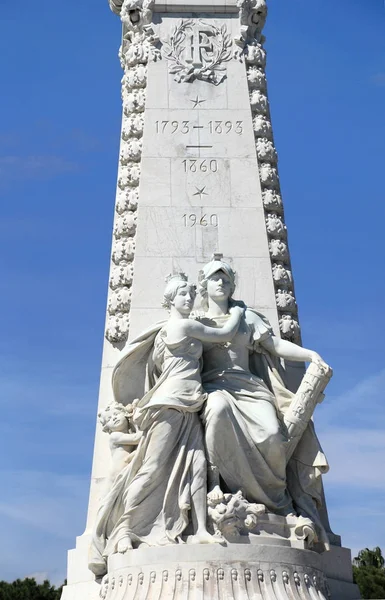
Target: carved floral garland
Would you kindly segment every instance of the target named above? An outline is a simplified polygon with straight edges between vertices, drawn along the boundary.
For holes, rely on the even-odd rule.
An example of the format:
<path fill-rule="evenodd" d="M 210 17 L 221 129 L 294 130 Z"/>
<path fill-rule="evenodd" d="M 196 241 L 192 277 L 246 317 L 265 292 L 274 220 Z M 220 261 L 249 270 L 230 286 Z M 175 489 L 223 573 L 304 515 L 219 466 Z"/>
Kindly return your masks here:
<path fill-rule="evenodd" d="M 125 31 L 119 55 L 124 73 L 122 82 L 123 118 L 122 123 L 115 219 L 114 223 L 110 278 L 109 284 L 110 290 L 108 301 L 108 316 L 105 335 L 110 342 L 116 344 L 127 340 L 129 332 L 129 317 L 131 302 L 131 289 L 133 277 L 133 261 L 135 252 L 136 214 L 139 197 L 139 187 L 141 168 L 142 143 L 147 77 L 147 65 L 150 60 L 156 60 L 159 54 L 155 46 L 156 40 L 151 29 L 141 21 L 134 27 L 125 19 L 125 1 L 121 13 Z M 147 20 L 149 11 L 148 1 L 145 8 Z M 135 7 L 140 9 L 139 2 L 135 1 Z M 122 3 L 118 2 L 120 10 Z"/>
<path fill-rule="evenodd" d="M 276 291 L 276 301 L 279 317 L 279 324 L 282 337 L 296 343 L 300 343 L 301 339 L 297 308 L 294 292 L 283 207 L 277 164 L 278 158 L 274 144 L 269 105 L 267 94 L 267 86 L 265 70 L 266 62 L 266 52 L 263 46 L 264 38 L 261 33 L 264 25 L 267 12 L 265 0 L 239 0 L 241 36 L 234 41 L 238 47 L 234 57 L 245 60 L 257 155 L 258 159 L 266 226 L 268 236 L 273 278 Z M 259 16 L 259 23 L 255 24 L 258 20 L 253 17 L 253 13 Z M 248 28 L 247 23 L 252 24 Z"/>

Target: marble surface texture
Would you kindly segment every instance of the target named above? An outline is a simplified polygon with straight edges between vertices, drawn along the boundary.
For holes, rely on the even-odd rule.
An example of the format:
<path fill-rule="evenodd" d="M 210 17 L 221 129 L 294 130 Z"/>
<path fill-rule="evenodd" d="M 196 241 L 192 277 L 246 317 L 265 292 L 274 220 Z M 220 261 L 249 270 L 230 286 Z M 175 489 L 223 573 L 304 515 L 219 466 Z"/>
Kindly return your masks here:
<path fill-rule="evenodd" d="M 263 29 L 267 13 L 266 0 L 109 0 L 110 7 L 123 21 L 123 38 L 121 50 L 123 112 L 104 346 L 89 505 L 86 529 L 69 553 L 68 582 L 62 600 L 184 599 L 188 598 L 249 599 L 354 600 L 360 596 L 352 582 L 350 555 L 329 527 L 321 477 L 329 468 L 310 421 L 332 373 L 316 352 L 302 347 L 278 170 L 267 93 Z M 305 377 L 305 361 L 311 363 Z"/>

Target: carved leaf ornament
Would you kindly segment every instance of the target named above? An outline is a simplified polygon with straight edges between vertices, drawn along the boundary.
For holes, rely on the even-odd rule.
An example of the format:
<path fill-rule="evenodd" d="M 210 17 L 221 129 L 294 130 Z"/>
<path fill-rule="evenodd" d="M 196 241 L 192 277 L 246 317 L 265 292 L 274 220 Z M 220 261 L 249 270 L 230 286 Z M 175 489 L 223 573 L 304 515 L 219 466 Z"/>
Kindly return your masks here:
<path fill-rule="evenodd" d="M 168 41 L 163 42 L 163 54 L 170 62 L 169 73 L 175 75 L 176 82 L 191 82 L 196 79 L 203 80 L 218 85 L 225 77 L 226 66 L 222 64 L 232 58 L 232 39 L 225 26 L 217 27 L 211 23 L 207 23 L 201 20 L 183 19 L 179 24 L 175 26 Z"/>

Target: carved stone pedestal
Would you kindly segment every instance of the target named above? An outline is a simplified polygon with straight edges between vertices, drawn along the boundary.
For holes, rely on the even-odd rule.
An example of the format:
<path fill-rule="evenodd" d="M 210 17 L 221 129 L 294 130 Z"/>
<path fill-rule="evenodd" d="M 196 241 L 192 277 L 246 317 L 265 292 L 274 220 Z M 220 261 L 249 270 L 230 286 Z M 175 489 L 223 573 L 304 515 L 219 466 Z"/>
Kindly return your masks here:
<path fill-rule="evenodd" d="M 119 55 L 124 72 L 122 83 L 123 113 L 103 358 L 98 414 L 115 401 L 111 380 L 115 368 L 126 354 L 131 341 L 150 326 L 166 318 L 161 303 L 166 274 L 185 272 L 193 283 L 213 255 L 222 256 L 238 273 L 229 278 L 237 288 L 236 297 L 268 319 L 276 338 L 300 344 L 301 339 L 280 186 L 267 91 L 263 28 L 267 12 L 267 0 L 108 0 L 112 10 L 122 17 L 123 37 Z M 258 512 L 258 505 L 246 507 L 240 497 L 207 508 L 209 530 L 226 536 L 227 544 L 178 545 L 137 549 L 110 556 L 107 576 L 100 582 L 88 568 L 90 542 L 111 473 L 109 437 L 101 426 L 96 429 L 90 498 L 86 530 L 69 553 L 67 583 L 61 600 L 135 600 L 188 599 L 355 600 L 360 596 L 352 581 L 350 551 L 339 547 L 339 538 L 330 533 L 331 552 L 319 554 L 315 551 L 324 548 L 326 535 L 311 549 L 307 544 L 317 541 L 309 523 Z M 293 406 L 285 423 L 294 441 L 286 456 L 295 464 L 292 470 L 298 489 L 314 488 L 314 499 L 322 498 L 322 484 L 316 485 L 319 474 L 327 471 L 327 464 L 311 430 L 300 455 L 293 454 L 308 418 L 323 390 L 323 384 L 312 399 L 313 381 L 306 380 L 299 405 Z M 255 315 L 248 326 L 244 315 L 244 335 L 240 353 L 254 349 L 252 362 L 264 364 L 265 350 L 253 348 L 258 344 Z M 295 353 L 296 362 L 285 361 L 286 387 L 295 392 L 304 375 L 304 365 Z M 144 398 L 144 371 L 128 378 L 131 400 Z M 310 499 L 302 505 L 289 489 L 298 512 L 308 521 L 316 511 Z M 243 476 L 228 488 L 273 506 L 257 493 L 247 491 Z M 224 360 L 219 358 L 214 371 L 219 373 L 233 362 L 223 343 Z M 245 421 L 243 439 L 248 440 L 250 456 L 260 437 L 251 435 Z M 278 478 L 276 465 L 268 466 L 274 476 L 257 482 L 262 489 Z M 110 541 L 115 520 L 98 537 Z M 266 430 L 266 439 L 276 436 L 275 418 Z M 325 531 L 329 532 L 325 505 L 321 518 Z M 249 372 L 263 378 L 256 365 Z M 308 469 L 304 487 L 299 478 Z M 102 570 L 92 569 L 96 574 L 106 572 L 102 558 Z M 233 456 L 229 451 L 228 462 L 231 468 Z M 126 406 L 128 395 L 119 401 Z M 234 370 L 241 368 L 234 358 Z M 250 399 L 255 391 L 250 383 Z M 273 383 L 266 375 L 268 388 Z"/>
<path fill-rule="evenodd" d="M 126 553 L 112 555 L 108 563 L 109 575 L 95 581 L 91 573 L 82 569 L 83 557 L 87 556 L 90 536 L 78 537 L 78 548 L 70 554 L 71 578 L 64 590 L 62 600 L 176 600 L 260 600 L 264 599 L 281 600 L 358 600 L 360 596 L 357 586 L 352 583 L 351 550 L 338 546 L 332 546 L 329 552 L 319 553 L 309 549 L 307 540 L 297 539 L 300 534 L 297 518 L 279 516 L 266 513 L 258 517 L 257 525 L 246 535 L 231 536 L 230 532 L 226 531 L 227 541 L 223 544 L 198 545 L 182 544 L 150 548 L 142 547 Z"/>
<path fill-rule="evenodd" d="M 332 597 L 338 600 L 353 600 L 360 597 L 353 585 L 346 582 L 339 589 L 338 595 L 331 595 L 330 588 L 322 569 L 322 556 L 309 550 L 298 549 L 285 546 L 260 544 L 256 545 L 232 544 L 227 547 L 216 545 L 191 546 L 187 544 L 167 547 L 139 549 L 123 555 L 114 555 L 109 562 L 109 575 L 102 581 L 100 595 L 103 600 L 147 600 L 151 599 L 184 600 L 191 599 L 198 600 L 258 600 L 317 600 L 327 600 Z"/>

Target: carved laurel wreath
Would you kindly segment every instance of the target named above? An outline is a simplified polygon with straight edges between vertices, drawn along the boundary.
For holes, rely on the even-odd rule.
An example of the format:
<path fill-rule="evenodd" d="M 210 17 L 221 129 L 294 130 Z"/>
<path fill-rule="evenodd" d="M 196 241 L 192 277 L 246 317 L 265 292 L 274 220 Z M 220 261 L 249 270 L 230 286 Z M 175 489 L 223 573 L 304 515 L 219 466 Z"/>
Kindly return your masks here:
<path fill-rule="evenodd" d="M 231 36 L 224 25 L 219 28 L 214 25 L 192 19 L 182 19 L 180 24 L 175 26 L 168 41 L 163 41 L 163 51 L 164 55 L 170 62 L 169 73 L 175 75 L 176 82 L 191 82 L 195 79 L 203 80 L 217 85 L 226 77 L 224 72 L 226 68 L 222 63 L 231 59 L 231 55 L 232 41 Z M 199 23 L 207 30 L 211 31 L 213 35 L 210 38 L 213 45 L 213 58 L 200 68 L 195 67 L 188 63 L 182 58 L 186 49 L 186 40 L 188 32 Z"/>

